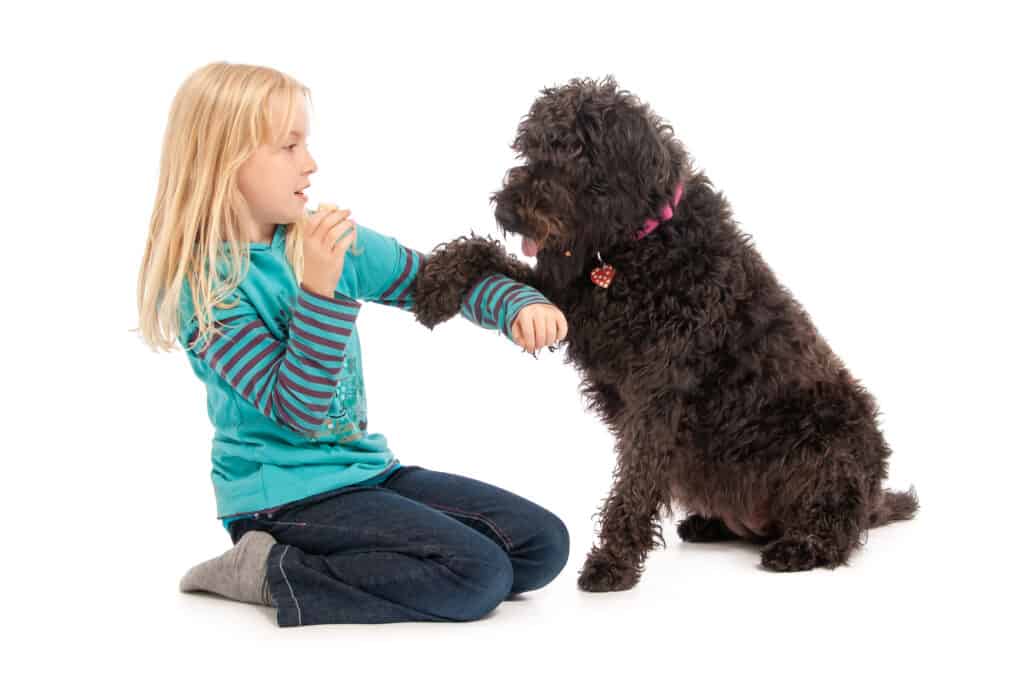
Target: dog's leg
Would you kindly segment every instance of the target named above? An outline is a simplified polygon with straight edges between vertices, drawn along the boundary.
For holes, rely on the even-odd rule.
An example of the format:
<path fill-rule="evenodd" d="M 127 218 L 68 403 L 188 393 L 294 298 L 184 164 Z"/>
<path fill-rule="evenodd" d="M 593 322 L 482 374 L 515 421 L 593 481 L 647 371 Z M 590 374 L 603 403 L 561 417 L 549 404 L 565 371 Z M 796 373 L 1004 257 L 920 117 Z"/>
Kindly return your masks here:
<path fill-rule="evenodd" d="M 653 441 L 643 440 L 654 435 L 645 428 L 639 432 L 622 431 L 619 441 L 619 459 L 612 488 L 600 511 L 601 527 L 598 544 L 593 547 L 579 576 L 578 584 L 581 589 L 593 592 L 626 590 L 634 586 L 640 578 L 647 553 L 653 548 L 656 539 L 665 544 L 658 515 L 666 502 L 665 479 L 668 452 L 664 449 L 659 451 Z"/>
<path fill-rule="evenodd" d="M 693 514 L 678 523 L 677 533 L 684 542 L 703 543 L 739 540 L 741 537 L 730 529 L 721 518 L 707 518 L 698 514 Z"/>
<path fill-rule="evenodd" d="M 789 508 L 789 514 L 782 522 L 783 532 L 781 537 L 764 548 L 761 555 L 762 567 L 774 571 L 803 571 L 818 567 L 834 568 L 846 564 L 852 551 L 862 545 L 861 534 L 867 530 L 869 498 L 863 480 L 855 477 L 856 469 L 839 475 L 834 471 L 826 478 L 819 478 L 814 484 L 814 491 L 804 495 Z"/>
<path fill-rule="evenodd" d="M 601 530 L 599 536 L 599 544 L 593 547 L 579 576 L 578 585 L 582 590 L 596 592 L 625 590 L 634 587 L 643 572 L 643 563 L 656 538 L 661 538 L 660 525 L 658 521 L 659 499 L 647 483 L 642 483 L 642 477 L 625 473 L 618 477 L 601 510 Z"/>

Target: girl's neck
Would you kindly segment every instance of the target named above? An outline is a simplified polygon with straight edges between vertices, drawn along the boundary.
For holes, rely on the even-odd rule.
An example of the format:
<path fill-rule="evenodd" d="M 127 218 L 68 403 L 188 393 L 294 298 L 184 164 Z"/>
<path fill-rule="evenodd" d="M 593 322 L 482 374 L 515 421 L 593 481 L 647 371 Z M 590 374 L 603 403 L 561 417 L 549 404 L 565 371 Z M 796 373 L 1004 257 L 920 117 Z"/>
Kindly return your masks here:
<path fill-rule="evenodd" d="M 276 225 L 272 224 L 270 225 L 263 225 L 256 229 L 254 233 L 250 233 L 250 240 L 253 242 L 269 245 L 271 244 L 276 230 Z"/>
<path fill-rule="evenodd" d="M 271 245 L 276 229 L 277 224 L 269 223 L 271 224 L 257 222 L 245 212 L 240 219 L 242 231 L 242 235 L 246 237 L 248 241 L 267 245 Z"/>

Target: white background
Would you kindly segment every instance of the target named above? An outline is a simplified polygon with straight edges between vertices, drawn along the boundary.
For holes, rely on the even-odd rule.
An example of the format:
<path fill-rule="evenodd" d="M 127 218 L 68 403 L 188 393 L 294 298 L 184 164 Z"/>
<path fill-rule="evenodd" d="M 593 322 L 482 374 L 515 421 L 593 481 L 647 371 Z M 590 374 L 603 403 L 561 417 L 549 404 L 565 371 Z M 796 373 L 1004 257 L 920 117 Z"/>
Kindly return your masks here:
<path fill-rule="evenodd" d="M 991 685 L 1019 678 L 1020 602 L 1017 504 L 1021 487 L 1021 79 L 1020 20 L 999 4 L 804 3 L 516 3 L 214 3 L 21 5 L 3 10 L 4 246 L 6 431 L 3 453 L 5 669 L 23 683 L 55 676 L 141 682 L 327 683 L 872 683 L 967 678 Z M 628 593 L 589 595 L 575 588 L 614 461 L 610 436 L 581 403 L 575 372 L 547 350 L 535 360 L 507 340 L 457 319 L 429 333 L 404 312 L 370 305 L 360 315 L 371 430 L 383 432 L 402 462 L 476 477 L 526 496 L 562 516 L 573 536 L 569 565 L 552 584 L 474 623 L 276 628 L 272 610 L 176 591 L 186 568 L 225 550 L 231 541 L 214 517 L 205 393 L 182 353 L 154 354 L 136 336 L 135 283 L 156 186 L 161 139 L 173 93 L 192 69 L 221 59 L 276 66 L 313 90 L 311 147 L 320 167 L 309 196 L 351 207 L 357 220 L 423 251 L 469 230 L 498 236 L 488 199 L 515 158 L 507 147 L 539 88 L 579 76 L 613 75 L 665 117 L 730 202 L 745 231 L 883 409 L 883 428 L 893 449 L 890 486 L 919 489 L 919 519 L 876 530 L 846 568 L 782 576 L 759 570 L 757 548 L 743 544 L 683 545 L 666 520 L 667 548 L 652 552 L 643 582 Z"/>

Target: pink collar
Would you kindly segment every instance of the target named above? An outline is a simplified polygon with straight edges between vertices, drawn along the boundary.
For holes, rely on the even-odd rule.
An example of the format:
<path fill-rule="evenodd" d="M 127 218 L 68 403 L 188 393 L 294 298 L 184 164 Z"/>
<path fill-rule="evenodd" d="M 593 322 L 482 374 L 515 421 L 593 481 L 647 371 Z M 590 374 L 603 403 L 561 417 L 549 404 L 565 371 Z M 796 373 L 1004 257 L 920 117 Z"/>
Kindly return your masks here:
<path fill-rule="evenodd" d="M 685 185 L 681 182 L 676 186 L 671 206 L 667 201 L 661 210 L 660 218 L 649 218 L 644 222 L 643 227 L 635 232 L 634 237 L 637 240 L 641 239 L 650 233 L 662 223 L 670 219 L 674 216 L 674 210 L 678 205 L 683 194 Z"/>

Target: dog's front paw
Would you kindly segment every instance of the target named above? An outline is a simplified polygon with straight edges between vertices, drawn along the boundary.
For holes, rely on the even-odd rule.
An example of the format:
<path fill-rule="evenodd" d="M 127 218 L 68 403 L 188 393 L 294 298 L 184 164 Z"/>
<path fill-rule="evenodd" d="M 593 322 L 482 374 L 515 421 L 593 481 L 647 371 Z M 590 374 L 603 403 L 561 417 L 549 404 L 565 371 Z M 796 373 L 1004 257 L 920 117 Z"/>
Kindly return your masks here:
<path fill-rule="evenodd" d="M 639 579 L 639 571 L 634 567 L 611 557 L 606 551 L 596 550 L 591 552 L 578 579 L 578 585 L 580 589 L 590 592 L 601 592 L 626 590 L 635 586 Z"/>

